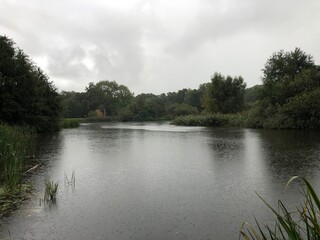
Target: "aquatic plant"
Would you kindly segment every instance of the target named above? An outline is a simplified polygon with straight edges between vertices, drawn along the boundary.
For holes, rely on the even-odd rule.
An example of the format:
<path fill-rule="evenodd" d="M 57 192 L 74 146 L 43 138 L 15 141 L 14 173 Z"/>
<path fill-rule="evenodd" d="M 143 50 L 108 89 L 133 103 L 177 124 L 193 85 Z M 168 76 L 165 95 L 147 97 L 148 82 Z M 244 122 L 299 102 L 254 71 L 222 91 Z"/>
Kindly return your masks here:
<path fill-rule="evenodd" d="M 45 181 L 45 186 L 44 199 L 43 199 L 45 203 L 56 203 L 56 198 L 58 187 L 58 183 L 59 182 L 55 183 L 48 178 L 46 178 Z"/>
<path fill-rule="evenodd" d="M 303 204 L 295 211 L 291 212 L 285 206 L 282 201 L 278 201 L 278 210 L 275 209 L 260 196 L 259 197 L 275 215 L 275 223 L 273 227 L 267 225 L 263 225 L 256 220 L 257 228 L 256 230 L 251 224 L 244 222 L 240 230 L 239 238 L 259 240 L 263 240 L 270 239 L 274 240 L 283 239 L 309 239 L 307 240 L 316 239 L 320 239 L 320 201 L 318 196 L 311 184 L 306 179 L 302 177 L 295 176 L 290 179 L 287 184 L 286 187 L 295 179 L 300 179 L 304 184 L 306 189 L 303 191 L 305 199 Z"/>

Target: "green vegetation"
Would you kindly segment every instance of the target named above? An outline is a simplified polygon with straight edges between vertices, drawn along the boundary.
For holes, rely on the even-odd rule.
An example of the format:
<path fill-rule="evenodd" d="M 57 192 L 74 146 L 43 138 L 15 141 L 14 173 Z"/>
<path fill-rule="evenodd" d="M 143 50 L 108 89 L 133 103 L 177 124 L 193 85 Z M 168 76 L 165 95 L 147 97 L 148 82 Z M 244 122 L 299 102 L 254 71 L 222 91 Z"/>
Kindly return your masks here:
<path fill-rule="evenodd" d="M 22 50 L 14 46 L 14 42 L 5 36 L 0 36 L 0 121 L 10 124 L 21 125 L 26 125 L 34 127 L 39 132 L 54 131 L 58 129 L 59 125 L 59 116 L 61 108 L 60 107 L 59 96 L 56 89 L 42 70 L 36 66 Z"/>
<path fill-rule="evenodd" d="M 213 113 L 221 113 L 223 114 L 240 112 L 244 106 L 244 94 L 246 86 L 241 76 L 233 78 L 229 76 L 225 77 L 218 73 L 215 73 L 211 79 L 211 83 L 208 85 L 207 90 L 203 97 L 203 105 L 206 112 Z"/>
<path fill-rule="evenodd" d="M 12 210 L 18 207 L 21 202 L 26 199 L 30 190 L 30 186 L 22 183 L 22 176 L 26 169 L 30 167 L 29 158 L 33 149 L 34 135 L 30 129 L 16 126 L 0 125 L 0 199 L 0 216 L 8 213 Z"/>
<path fill-rule="evenodd" d="M 22 174 L 25 169 L 27 160 L 32 148 L 33 137 L 32 131 L 26 128 L 16 126 L 0 125 L 0 137 L 1 135 L 0 144 L 0 185 L 4 187 L 8 191 L 15 189 L 20 187 L 22 180 Z"/>
<path fill-rule="evenodd" d="M 259 92 L 259 101 L 253 106 L 252 110 L 249 114 L 247 124 L 250 127 L 277 128 L 305 129 L 307 128 L 316 129 L 320 129 L 320 67 L 314 64 L 313 58 L 297 48 L 291 52 L 285 52 L 281 51 L 274 54 L 267 62 L 263 71 L 263 84 Z"/>
<path fill-rule="evenodd" d="M 35 134 L 35 132 L 44 132 L 55 131 L 59 129 L 59 121 L 61 109 L 59 96 L 53 84 L 49 80 L 48 76 L 38 67 L 33 62 L 20 48 L 16 47 L 14 42 L 7 37 L 0 35 L 0 215 L 4 214 L 13 209 L 25 198 L 29 187 L 22 184 L 22 177 L 24 173 L 28 173 L 31 169 L 35 169 L 35 166 L 27 171 L 27 168 L 32 167 L 29 160 Z"/>
<path fill-rule="evenodd" d="M 206 115 L 212 115 L 229 114 L 242 113 L 237 125 L 258 128 L 293 128 L 304 129 L 309 128 L 320 129 L 320 67 L 314 63 L 313 57 L 305 53 L 298 48 L 291 52 L 280 51 L 275 53 L 268 59 L 262 72 L 262 78 L 263 84 L 246 89 L 246 84 L 241 76 L 237 77 L 224 76 L 219 73 L 213 75 L 210 82 L 201 84 L 198 89 L 187 89 L 156 95 L 149 93 L 140 94 L 136 96 L 125 86 L 112 81 L 103 80 L 97 83 L 90 82 L 86 88 L 85 92 L 63 92 L 59 95 L 47 76 L 37 67 L 21 49 L 17 48 L 12 40 L 5 36 L 0 36 L 0 121 L 10 124 L 33 126 L 38 132 L 58 130 L 59 126 L 66 127 L 75 127 L 78 123 L 71 121 L 59 121 L 61 109 L 63 118 L 86 118 L 90 120 L 107 121 L 147 121 L 180 119 L 173 122 L 182 123 L 181 116 L 194 115 L 193 120 L 185 121 L 196 125 L 207 124 L 217 124 Z M 191 119 L 190 116 L 182 119 Z M 248 117 L 244 120 L 244 115 Z M 232 125 L 236 124 L 231 121 Z"/>
<path fill-rule="evenodd" d="M 59 186 L 58 183 L 53 183 L 55 182 L 51 181 L 47 178 L 45 180 L 45 186 L 44 199 L 43 197 L 44 203 L 51 204 L 57 203 L 56 202 L 56 198 L 58 187 Z"/>
<path fill-rule="evenodd" d="M 173 120 L 172 124 L 176 125 L 189 126 L 213 126 L 217 127 L 226 126 L 245 126 L 245 116 L 241 114 L 223 114 L 217 113 L 215 114 L 191 115 L 179 117 Z"/>
<path fill-rule="evenodd" d="M 31 186 L 26 184 L 21 184 L 19 190 L 11 190 L 10 192 L 6 191 L 2 188 L 0 188 L 0 217 L 9 215 L 12 211 L 16 210 L 24 200 L 28 199 L 31 193 Z"/>
<path fill-rule="evenodd" d="M 80 126 L 80 121 L 77 119 L 62 119 L 60 122 L 60 128 L 76 128 Z"/>
<path fill-rule="evenodd" d="M 257 128 L 298 129 L 320 129 L 320 67 L 315 64 L 311 56 L 297 48 L 291 52 L 285 52 L 281 51 L 274 54 L 267 62 L 263 71 L 263 84 L 246 89 L 241 77 L 232 79 L 231 77 L 224 77 L 216 73 L 213 77 L 211 83 L 207 84 L 202 98 L 202 102 L 204 109 L 207 114 L 198 116 L 189 116 L 176 119 L 173 123 L 178 125 L 211 126 L 233 126 L 233 125 Z M 232 117 L 233 121 L 228 121 L 229 116 L 222 117 L 218 114 L 234 113 L 235 112 L 241 113 L 236 117 Z M 212 114 L 219 117 L 210 117 Z"/>
<path fill-rule="evenodd" d="M 294 177 L 289 180 L 288 185 L 295 179 L 300 179 L 305 185 L 306 189 L 304 192 L 305 200 L 303 204 L 294 211 L 289 211 L 285 206 L 282 201 L 279 200 L 278 207 L 278 211 L 272 207 L 258 195 L 275 215 L 275 226 L 261 225 L 256 219 L 257 229 L 256 229 L 251 225 L 247 223 L 243 223 L 240 232 L 240 237 L 247 239 L 261 240 L 272 239 L 276 240 L 291 239 L 295 239 L 299 240 L 304 239 L 320 239 L 320 225 L 319 221 L 320 205 L 320 199 L 310 183 L 304 177 Z"/>

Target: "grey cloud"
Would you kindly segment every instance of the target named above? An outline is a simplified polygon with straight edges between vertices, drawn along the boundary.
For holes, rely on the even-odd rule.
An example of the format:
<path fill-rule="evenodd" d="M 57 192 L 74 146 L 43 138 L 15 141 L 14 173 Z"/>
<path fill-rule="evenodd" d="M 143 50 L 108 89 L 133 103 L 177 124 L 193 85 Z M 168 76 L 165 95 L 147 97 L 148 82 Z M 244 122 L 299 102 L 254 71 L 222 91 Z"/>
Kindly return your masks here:
<path fill-rule="evenodd" d="M 139 75 L 143 68 L 143 52 L 141 48 L 141 30 L 139 26 L 140 19 L 136 17 L 134 13 L 121 12 L 114 9 L 101 8 L 95 5 L 90 6 L 79 3 L 73 2 L 73 5 L 66 3 L 67 5 L 58 2 L 54 3 L 46 1 L 47 5 L 40 1 L 35 1 L 39 4 L 31 7 L 26 3 L 21 3 L 20 8 L 6 1 L 4 1 L 5 7 L 9 10 L 0 15 L 0 19 L 8 19 L 12 18 L 12 14 L 17 16 L 15 21 L 10 21 L 6 25 L 25 37 L 19 39 L 18 44 L 26 46 L 25 50 L 31 55 L 39 55 L 44 53 L 48 59 L 48 64 L 47 68 L 50 76 L 54 76 L 58 78 L 81 82 L 86 84 L 91 81 L 113 78 L 119 81 L 128 82 L 134 85 L 139 79 Z M 93 69 L 89 69 L 83 62 L 88 56 L 93 64 Z M 92 46 L 96 49 L 88 49 L 87 46 Z"/>
<path fill-rule="evenodd" d="M 139 93 L 145 91 L 157 93 L 177 90 L 184 87 L 195 87 L 199 84 L 208 81 L 213 71 L 220 71 L 224 74 L 244 75 L 246 81 L 251 81 L 251 85 L 259 83 L 259 72 L 267 58 L 272 52 L 285 48 L 298 46 L 314 56 L 317 61 L 320 57 L 317 47 L 320 37 L 320 31 L 316 24 L 319 22 L 320 0 L 303 1 L 299 0 L 240 0 L 195 0 L 181 1 L 163 0 L 159 1 L 153 0 L 90 1 L 84 0 L 53 1 L 43 0 L 22 1 L 0 0 L 0 34 L 7 34 L 33 59 L 46 59 L 47 63 L 42 63 L 51 79 L 62 90 L 71 90 L 82 91 L 90 81 L 115 80 Z"/>
<path fill-rule="evenodd" d="M 293 30 L 301 26 L 298 21 L 306 20 L 312 11 L 314 15 L 319 9 L 319 3 L 316 1 L 311 1 L 311 5 L 308 5 L 304 2 L 293 0 L 278 1 L 274 0 L 267 1 L 261 0 L 244 0 L 240 3 L 236 1 L 228 1 L 231 7 L 222 12 L 218 10 L 215 1 L 202 0 L 205 4 L 206 8 L 200 8 L 194 21 L 186 30 L 184 34 L 166 47 L 167 52 L 183 57 L 189 54 L 196 50 L 204 44 L 208 42 L 215 42 L 223 39 L 241 34 L 253 32 L 264 34 L 288 34 Z"/>

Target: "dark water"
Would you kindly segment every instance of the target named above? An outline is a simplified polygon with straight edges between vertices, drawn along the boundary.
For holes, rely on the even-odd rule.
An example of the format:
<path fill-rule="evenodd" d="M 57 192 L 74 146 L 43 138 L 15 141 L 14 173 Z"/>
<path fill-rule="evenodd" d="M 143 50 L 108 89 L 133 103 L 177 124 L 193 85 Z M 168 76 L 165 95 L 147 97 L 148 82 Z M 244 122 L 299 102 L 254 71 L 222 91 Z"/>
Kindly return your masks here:
<path fill-rule="evenodd" d="M 42 239 L 162 239 L 238 239 L 239 230 L 243 221 L 254 222 L 254 215 L 266 223 L 272 223 L 272 217 L 267 208 L 257 196 L 255 190 L 272 205 L 276 206 L 278 199 L 282 199 L 289 207 L 294 206 L 301 201 L 298 182 L 292 185 L 284 192 L 284 185 L 290 177 L 296 175 L 306 176 L 319 190 L 320 168 L 320 132 L 304 131 L 281 131 L 226 128 L 176 127 L 166 123 L 114 124 L 97 123 L 83 125 L 77 129 L 69 129 L 41 140 L 38 156 L 46 165 L 45 170 L 39 171 L 34 177 L 37 194 L 17 212 L 10 217 L 2 220 L 0 228 L 0 239 Z M 39 205 L 39 199 L 42 195 L 45 175 L 60 183 L 56 206 L 46 207 Z M 64 186 L 64 175 L 70 176 L 73 170 L 76 175 L 76 187 Z"/>

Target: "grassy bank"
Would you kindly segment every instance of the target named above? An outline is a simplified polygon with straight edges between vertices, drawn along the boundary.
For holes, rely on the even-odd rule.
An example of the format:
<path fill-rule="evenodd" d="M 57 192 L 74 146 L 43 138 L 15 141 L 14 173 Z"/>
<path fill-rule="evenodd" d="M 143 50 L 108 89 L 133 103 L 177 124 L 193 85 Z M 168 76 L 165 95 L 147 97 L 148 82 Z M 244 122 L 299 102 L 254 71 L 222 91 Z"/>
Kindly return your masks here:
<path fill-rule="evenodd" d="M 8 210 L 13 208 L 25 197 L 25 193 L 29 188 L 25 185 L 22 184 L 22 178 L 23 174 L 29 166 L 28 162 L 34 147 L 34 134 L 30 129 L 22 127 L 4 125 L 0 125 L 0 215 L 2 215 Z"/>
<path fill-rule="evenodd" d="M 60 128 L 76 128 L 80 126 L 80 121 L 82 122 L 83 120 L 82 119 L 74 118 L 65 118 L 61 120 L 60 121 Z"/>
<path fill-rule="evenodd" d="M 246 119 L 244 115 L 242 114 L 205 114 L 201 115 L 191 115 L 179 117 L 173 120 L 172 124 L 176 125 L 185 126 L 241 126 L 245 126 Z"/>

